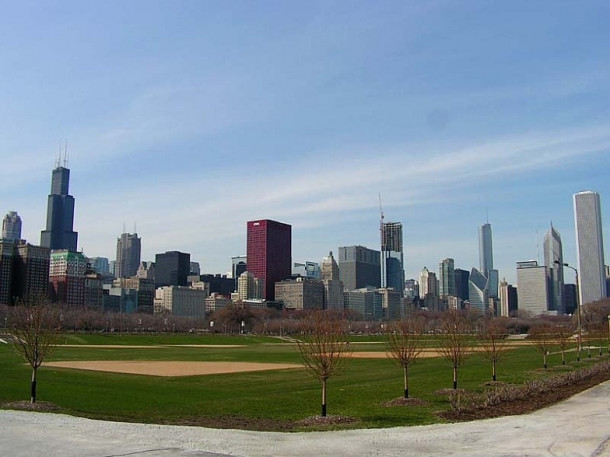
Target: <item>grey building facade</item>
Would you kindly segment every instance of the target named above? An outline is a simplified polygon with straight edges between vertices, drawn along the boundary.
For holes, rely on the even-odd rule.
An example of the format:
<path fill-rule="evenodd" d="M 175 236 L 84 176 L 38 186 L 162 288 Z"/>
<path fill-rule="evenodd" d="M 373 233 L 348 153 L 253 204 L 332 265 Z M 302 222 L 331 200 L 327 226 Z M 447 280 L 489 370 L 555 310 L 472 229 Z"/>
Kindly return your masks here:
<path fill-rule="evenodd" d="M 581 305 L 596 301 L 606 297 L 606 286 L 601 211 L 600 197 L 598 193 L 590 191 L 577 193 L 573 196 L 579 279 L 579 296 Z"/>
<path fill-rule="evenodd" d="M 338 254 L 338 262 L 340 278 L 346 290 L 352 290 L 364 288 L 368 286 L 379 288 L 381 284 L 381 260 L 380 251 L 373 250 L 362 246 L 350 246 L 348 247 L 339 247 Z"/>

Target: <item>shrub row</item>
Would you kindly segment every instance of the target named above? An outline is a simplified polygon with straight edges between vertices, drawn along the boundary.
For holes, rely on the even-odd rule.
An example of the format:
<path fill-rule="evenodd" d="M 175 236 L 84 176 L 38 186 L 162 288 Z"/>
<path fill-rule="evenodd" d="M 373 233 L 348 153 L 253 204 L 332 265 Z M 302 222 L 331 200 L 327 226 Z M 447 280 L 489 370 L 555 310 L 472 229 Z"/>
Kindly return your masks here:
<path fill-rule="evenodd" d="M 582 381 L 600 374 L 610 372 L 610 362 L 604 361 L 591 366 L 553 376 L 527 381 L 520 385 L 508 384 L 496 385 L 479 393 L 460 390 L 456 390 L 449 393 L 448 398 L 452 411 L 457 412 L 471 411 L 480 408 L 486 408 L 495 406 L 503 402 L 508 402 L 528 399 L 540 394 L 546 392 L 568 385 Z"/>

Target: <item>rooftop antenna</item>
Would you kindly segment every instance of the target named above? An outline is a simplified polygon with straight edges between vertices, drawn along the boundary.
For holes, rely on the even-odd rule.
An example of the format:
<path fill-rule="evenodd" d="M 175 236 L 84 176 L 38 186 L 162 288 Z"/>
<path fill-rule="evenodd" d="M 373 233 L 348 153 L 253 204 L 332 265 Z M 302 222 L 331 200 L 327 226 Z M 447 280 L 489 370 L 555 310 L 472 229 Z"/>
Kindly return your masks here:
<path fill-rule="evenodd" d="M 66 169 L 68 166 L 68 161 L 67 144 L 67 139 L 65 140 L 64 151 L 64 155 L 63 164 Z"/>
<path fill-rule="evenodd" d="M 539 265 L 540 263 L 540 241 L 539 243 L 540 239 L 539 232 L 540 231 L 536 230 L 536 236 L 537 254 L 537 261 Z"/>
<path fill-rule="evenodd" d="M 134 234 L 137 234 L 137 224 L 135 220 L 134 222 L 134 227 L 133 225 L 134 229 Z"/>
<path fill-rule="evenodd" d="M 126 224 L 124 220 L 123 222 L 123 228 L 122 233 L 126 233 Z"/>
<path fill-rule="evenodd" d="M 55 168 L 59 168 L 61 163 L 61 144 L 60 144 L 58 153 L 56 157 L 55 166 Z"/>

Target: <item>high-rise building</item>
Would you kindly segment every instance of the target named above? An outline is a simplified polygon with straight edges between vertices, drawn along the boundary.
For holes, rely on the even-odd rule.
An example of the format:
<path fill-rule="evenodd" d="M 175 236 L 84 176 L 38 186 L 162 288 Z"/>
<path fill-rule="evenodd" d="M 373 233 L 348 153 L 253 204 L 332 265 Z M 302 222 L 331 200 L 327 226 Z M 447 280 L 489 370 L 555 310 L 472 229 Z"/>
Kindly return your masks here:
<path fill-rule="evenodd" d="M 405 297 L 410 299 L 412 300 L 418 297 L 419 297 L 419 284 L 417 280 L 413 279 L 409 279 L 405 280 Z"/>
<path fill-rule="evenodd" d="M 148 261 L 141 261 L 136 274 L 137 277 L 145 279 L 151 279 L 155 282 L 155 266 L 154 262 Z"/>
<path fill-rule="evenodd" d="M 381 285 L 381 262 L 380 251 L 373 250 L 362 246 L 351 246 L 347 247 L 339 247 L 339 257 L 338 262 L 340 277 L 346 290 L 354 290 L 369 287 L 379 288 Z"/>
<path fill-rule="evenodd" d="M 512 316 L 514 312 L 518 310 L 518 300 L 517 289 L 513 286 L 507 283 L 505 279 L 500 282 L 499 290 L 500 300 L 500 305 L 499 316 L 506 317 Z"/>
<path fill-rule="evenodd" d="M 156 255 L 155 260 L 155 288 L 167 286 L 187 286 L 187 280 L 190 270 L 190 254 L 177 251 L 170 251 Z"/>
<path fill-rule="evenodd" d="M 427 295 L 428 296 L 438 297 L 438 280 L 435 273 L 428 270 L 427 267 L 424 267 L 420 274 L 419 288 L 420 298 L 424 299 Z"/>
<path fill-rule="evenodd" d="M 456 291 L 455 295 L 463 301 L 469 301 L 469 281 L 470 273 L 469 271 L 456 268 L 454 271 L 455 283 Z"/>
<path fill-rule="evenodd" d="M 549 303 L 549 292 L 547 272 L 547 267 L 538 265 L 537 261 L 525 261 L 523 262 L 517 262 L 517 283 L 518 305 L 518 310 L 530 312 L 533 315 L 539 315 L 547 312 Z"/>
<path fill-rule="evenodd" d="M 565 314 L 563 298 L 564 280 L 562 243 L 560 235 L 552 225 L 545 235 L 543 244 L 544 248 L 544 259 L 549 277 L 549 310 L 556 311 L 560 314 Z"/>
<path fill-rule="evenodd" d="M 280 222 L 264 219 L 264 220 L 247 221 L 247 270 L 263 282 L 264 293 L 263 298 L 269 300 L 275 300 L 275 283 L 290 278 L 292 265 L 291 252 L 291 226 Z"/>
<path fill-rule="evenodd" d="M 439 295 L 444 296 L 456 296 L 456 288 L 455 277 L 454 260 L 451 258 L 446 258 L 440 262 L 439 267 Z"/>
<path fill-rule="evenodd" d="M 13 241 L 15 242 L 21 239 L 22 222 L 20 217 L 17 213 L 13 211 L 9 211 L 3 220 L 2 229 L 2 238 L 7 241 Z"/>
<path fill-rule="evenodd" d="M 359 314 L 360 318 L 367 321 L 373 321 L 383 319 L 383 297 L 379 290 L 373 287 L 366 287 L 353 290 L 344 291 L 345 309 Z"/>
<path fill-rule="evenodd" d="M 200 318 L 205 317 L 207 291 L 179 286 L 165 286 L 156 289 L 154 304 L 154 314 L 169 314 L 176 316 L 194 318 Z"/>
<path fill-rule="evenodd" d="M 488 222 L 479 227 L 479 253 L 480 267 L 479 272 L 486 280 L 485 290 L 488 298 L 498 298 L 499 273 L 493 267 L 493 257 L 492 234 L 491 226 Z M 480 278 L 477 278 L 477 282 L 480 282 Z M 469 291 L 471 290 L 469 285 Z"/>
<path fill-rule="evenodd" d="M 49 287 L 50 257 L 50 249 L 39 246 L 35 246 L 25 242 L 21 242 L 17 245 L 15 258 L 13 282 L 14 281 L 13 295 L 20 298 L 33 297 L 40 297 L 47 296 Z"/>
<path fill-rule="evenodd" d="M 324 309 L 344 310 L 344 305 L 343 284 L 340 278 L 340 274 L 338 265 L 333 256 L 332 251 L 330 251 L 328 256 L 323 258 L 321 269 L 321 275 L 324 286 Z"/>
<path fill-rule="evenodd" d="M 403 242 L 402 231 L 402 224 L 399 222 L 383 222 L 383 215 L 380 228 L 381 236 L 381 288 L 393 288 L 403 296 L 404 292 Z"/>
<path fill-rule="evenodd" d="M 573 315 L 577 310 L 577 289 L 575 284 L 564 284 L 564 296 L 565 310 L 566 314 Z"/>
<path fill-rule="evenodd" d="M 491 225 L 488 222 L 479 227 L 479 253 L 480 267 L 479 271 L 487 278 L 489 278 L 489 271 L 493 269 L 493 258 L 492 235 Z"/>
<path fill-rule="evenodd" d="M 190 262 L 190 269 L 189 276 L 200 276 L 201 274 L 201 270 L 199 262 Z"/>
<path fill-rule="evenodd" d="M 254 277 L 252 273 L 248 271 L 244 271 L 238 278 L 238 286 L 237 291 L 239 300 L 243 301 L 253 299 L 261 299 L 263 294 L 262 287 L 262 283 L 259 279 Z"/>
<path fill-rule="evenodd" d="M 138 237 L 137 233 L 123 233 L 117 240 L 115 271 L 115 276 L 118 278 L 129 278 L 136 275 L 141 261 L 141 238 Z"/>
<path fill-rule="evenodd" d="M 598 193 L 590 191 L 577 193 L 573 196 L 579 280 L 579 290 L 580 304 L 583 305 L 606 297 L 606 285 L 604 267 L 604 257 L 602 227 L 600 197 Z"/>
<path fill-rule="evenodd" d="M 392 320 L 400 319 L 405 317 L 405 308 L 403 299 L 398 291 L 392 288 L 381 288 L 378 290 L 382 297 L 383 319 Z"/>
<path fill-rule="evenodd" d="M 238 288 L 238 281 L 241 274 L 247 270 L 247 258 L 244 254 L 244 256 L 238 256 L 232 257 L 232 277 L 235 281 L 235 285 L 234 287 L 237 292 Z"/>
<path fill-rule="evenodd" d="M 58 163 L 52 174 L 51 192 L 48 197 L 48 202 L 46 228 L 41 234 L 41 246 L 49 248 L 52 250 L 68 250 L 76 253 L 78 234 L 73 229 L 75 200 L 73 196 L 69 195 L 69 184 L 70 170 L 62 166 Z"/>
<path fill-rule="evenodd" d="M 129 311 L 132 312 L 146 313 L 153 314 L 155 292 L 155 285 L 153 279 L 138 278 L 136 275 L 129 278 L 118 278 L 113 283 L 114 288 L 127 290 L 134 292 L 121 293 L 122 296 L 134 297 L 134 307 Z M 120 308 L 126 310 L 126 308 L 122 307 Z"/>
<path fill-rule="evenodd" d="M 90 267 L 97 273 L 101 275 L 110 275 L 110 266 L 109 259 L 105 257 L 90 257 L 89 260 Z"/>
<path fill-rule="evenodd" d="M 280 281 L 275 283 L 275 299 L 283 302 L 286 309 L 305 310 L 319 310 L 323 309 L 324 299 L 324 284 L 319 280 L 300 277 L 299 278 Z"/>
<path fill-rule="evenodd" d="M 12 287 L 13 289 L 13 267 L 15 252 L 15 243 L 12 241 L 5 241 L 4 239 L 0 239 L 0 304 L 4 304 L 7 305 L 12 304 L 13 298 Z"/>
<path fill-rule="evenodd" d="M 323 258 L 321 269 L 321 278 L 324 280 L 340 280 L 340 274 L 339 267 L 333 256 L 332 251 L 330 251 L 328 256 Z"/>
<path fill-rule="evenodd" d="M 478 309 L 479 311 L 486 312 L 489 308 L 489 291 L 487 287 L 488 283 L 487 279 L 480 271 L 473 267 L 469 276 L 469 304 L 472 309 Z"/>
<path fill-rule="evenodd" d="M 87 267 L 87 259 L 82 253 L 65 250 L 58 250 L 51 252 L 49 279 L 49 292 L 50 296 L 53 300 L 64 304 L 69 307 L 80 307 L 84 306 L 85 300 L 85 275 Z"/>

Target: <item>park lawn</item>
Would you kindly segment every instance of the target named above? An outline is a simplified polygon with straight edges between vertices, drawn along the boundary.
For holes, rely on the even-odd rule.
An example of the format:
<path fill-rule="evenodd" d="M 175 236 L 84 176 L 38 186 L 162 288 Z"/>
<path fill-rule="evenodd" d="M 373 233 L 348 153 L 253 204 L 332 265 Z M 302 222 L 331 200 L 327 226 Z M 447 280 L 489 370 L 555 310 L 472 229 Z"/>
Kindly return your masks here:
<path fill-rule="evenodd" d="M 213 345 L 243 345 L 267 343 L 281 343 L 284 341 L 276 337 L 270 336 L 250 335 L 198 334 L 199 333 L 187 334 L 157 333 L 125 334 L 97 332 L 95 333 L 65 333 L 61 335 L 60 344 L 81 345 L 144 345 L 187 345 L 191 344 L 204 345 L 208 344 Z"/>
<path fill-rule="evenodd" d="M 272 422 L 271 429 L 300 429 L 294 422 L 319 414 L 321 393 L 319 382 L 308 375 L 303 368 L 217 375 L 174 377 L 145 376 L 45 367 L 39 371 L 38 400 L 54 403 L 70 414 L 102 419 L 152 423 L 185 423 L 213 425 L 215 420 L 226 423 L 226 418 L 243 420 L 256 429 L 256 421 Z M 427 401 L 423 406 L 383 406 L 387 402 L 401 396 L 403 390 L 402 369 L 383 356 L 377 359 L 350 359 L 344 372 L 329 379 L 328 414 L 354 417 L 357 422 L 338 426 L 343 428 L 418 425 L 442 422 L 437 413 L 450 408 L 447 395 L 437 393 L 452 386 L 452 371 L 448 362 L 441 358 L 420 359 L 410 369 L 410 396 Z M 58 347 L 49 361 L 82 360 L 169 360 L 266 362 L 299 363 L 300 358 L 295 344 L 252 342 L 242 347 L 204 347 L 121 348 Z M 549 370 L 542 370 L 542 356 L 529 346 L 508 351 L 498 365 L 498 381 L 517 383 L 575 366 L 575 354 L 569 354 L 568 367 L 562 367 L 559 353 L 549 357 Z M 28 399 L 30 370 L 8 345 L 0 345 L 0 404 Z M 491 378 L 490 363 L 477 354 L 468 357 L 459 373 L 459 388 L 480 391 Z M 99 344 L 117 344 L 140 345 L 145 337 L 157 344 L 162 344 L 144 334 L 111 339 Z M 212 336 L 218 344 L 230 344 L 231 338 L 246 340 L 242 336 L 219 338 Z M 385 351 L 386 347 L 381 344 L 364 345 L 367 350 Z M 183 344 L 211 344 L 201 337 Z M 186 336 L 165 339 L 163 344 L 175 344 Z"/>

